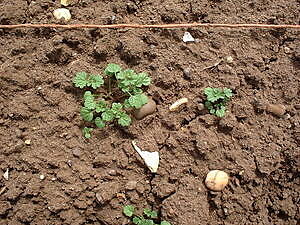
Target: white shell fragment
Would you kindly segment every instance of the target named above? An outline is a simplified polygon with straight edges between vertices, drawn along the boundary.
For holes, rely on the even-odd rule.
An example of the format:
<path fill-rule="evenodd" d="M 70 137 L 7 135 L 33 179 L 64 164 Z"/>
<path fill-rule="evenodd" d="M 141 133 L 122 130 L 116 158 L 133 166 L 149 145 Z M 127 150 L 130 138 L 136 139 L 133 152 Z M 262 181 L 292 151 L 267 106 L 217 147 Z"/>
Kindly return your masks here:
<path fill-rule="evenodd" d="M 59 8 L 55 10 L 54 10 L 53 14 L 56 19 L 63 19 L 67 21 L 71 19 L 71 15 L 69 10 L 65 8 Z"/>
<path fill-rule="evenodd" d="M 184 43 L 185 41 L 185 43 L 188 42 L 195 42 L 195 40 L 192 35 L 188 32 L 185 32 L 182 39 Z"/>
<path fill-rule="evenodd" d="M 9 169 L 7 168 L 5 173 L 3 175 L 4 179 L 7 180 L 9 179 Z"/>
<path fill-rule="evenodd" d="M 153 152 L 143 151 L 138 147 L 134 141 L 132 141 L 132 144 L 134 148 L 138 153 L 144 161 L 145 163 L 152 173 L 156 173 L 159 165 L 159 153 L 157 152 Z"/>
<path fill-rule="evenodd" d="M 169 108 L 170 111 L 175 111 L 183 104 L 189 103 L 188 102 L 188 98 L 182 98 L 178 100 L 172 104 Z"/>
<path fill-rule="evenodd" d="M 61 0 L 61 5 L 66 6 L 68 6 L 71 2 L 71 0 Z"/>

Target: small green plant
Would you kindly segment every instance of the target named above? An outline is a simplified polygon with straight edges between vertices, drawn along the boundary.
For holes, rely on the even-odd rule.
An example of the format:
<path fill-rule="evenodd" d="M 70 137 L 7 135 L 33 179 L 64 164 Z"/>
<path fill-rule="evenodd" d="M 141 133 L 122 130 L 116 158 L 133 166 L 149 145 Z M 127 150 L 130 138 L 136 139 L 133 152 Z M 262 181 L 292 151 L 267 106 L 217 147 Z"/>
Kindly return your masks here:
<path fill-rule="evenodd" d="M 207 97 L 207 99 L 205 103 L 205 105 L 208 109 L 210 113 L 217 116 L 218 117 L 223 117 L 225 116 L 226 108 L 226 103 L 229 101 L 233 94 L 232 95 L 232 90 L 228 88 L 220 89 L 222 88 L 210 88 L 210 87 L 204 89 L 204 92 Z"/>
<path fill-rule="evenodd" d="M 108 123 L 116 121 L 121 126 L 129 126 L 132 120 L 128 112 L 132 109 L 138 109 L 148 102 L 148 97 L 143 93 L 142 86 L 149 86 L 151 82 L 151 78 L 145 73 L 137 73 L 133 70 L 129 69 L 123 70 L 118 64 L 109 64 L 104 71 L 104 76 L 91 74 L 84 72 L 77 73 L 73 80 L 75 87 L 84 88 L 86 89 L 83 96 L 83 106 L 80 111 L 80 114 L 83 120 L 89 122 L 94 122 L 98 128 L 104 128 Z M 84 127 L 82 131 L 85 138 L 90 138 L 93 128 Z M 99 87 L 100 89 L 96 91 Z"/>
<path fill-rule="evenodd" d="M 158 224 L 153 221 L 154 220 L 152 219 L 157 220 L 158 216 L 157 212 L 149 209 L 144 209 L 144 216 L 136 216 L 135 213 L 135 207 L 131 205 L 127 205 L 123 207 L 123 213 L 128 217 L 130 217 L 133 223 L 133 224 L 140 225 L 170 225 L 172 224 L 166 221 L 162 221 Z"/>

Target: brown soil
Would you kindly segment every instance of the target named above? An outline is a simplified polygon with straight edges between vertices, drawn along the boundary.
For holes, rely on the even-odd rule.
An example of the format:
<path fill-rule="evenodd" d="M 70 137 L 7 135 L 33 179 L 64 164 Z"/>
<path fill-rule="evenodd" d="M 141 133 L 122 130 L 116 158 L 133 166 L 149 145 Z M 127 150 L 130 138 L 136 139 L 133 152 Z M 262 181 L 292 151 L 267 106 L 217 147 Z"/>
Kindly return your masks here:
<path fill-rule="evenodd" d="M 13 30 L 0 30 L 0 166 L 1 170 L 0 197 L 0 224 L 18 225 L 23 224 L 73 224 L 101 224 L 112 225 L 129 224 L 121 212 L 123 204 L 131 204 L 139 208 L 148 207 L 159 211 L 160 218 L 170 221 L 173 225 L 236 224 L 296 225 L 299 220 L 300 116 L 300 32 L 295 30 L 221 29 L 191 29 L 187 30 L 199 41 L 187 44 L 181 41 L 185 29 L 169 30 L 106 30 L 17 29 Z M 85 0 L 69 5 L 73 17 L 70 23 L 168 23 L 187 22 L 299 24 L 300 0 L 252 0 L 229 1 L 223 0 L 183 1 L 175 0 L 99 1 Z M 80 130 L 84 125 L 79 115 L 82 91 L 73 87 L 71 80 L 77 71 L 101 72 L 106 65 L 113 62 L 120 64 L 124 67 L 146 72 L 152 77 L 153 83 L 147 92 L 158 104 L 156 112 L 126 129 L 112 126 L 103 130 L 97 129 L 91 139 L 85 141 Z M 0 24 L 31 23 L 58 23 L 52 16 L 53 10 L 60 7 L 59 1 L 49 0 L 36 1 L 26 0 L 8 1 L 0 0 Z M 225 118 L 219 119 L 203 110 L 203 89 L 208 86 L 233 88 L 235 96 L 228 106 L 229 112 Z M 231 175 L 230 183 L 223 192 L 215 193 L 207 190 L 203 182 L 207 172 L 212 169 L 222 169 Z M 161 152 L 160 166 L 157 175 L 152 175 L 130 145 L 134 139 L 142 149 Z M 274 104 L 283 104 L 286 108 L 285 114 L 281 117 L 265 112 L 267 102 Z M 169 112 L 168 106 L 181 97 L 188 97 L 191 102 L 178 112 Z M 205 69 L 227 56 L 232 56 L 234 60 L 231 64 L 223 62 L 213 68 Z M 5 180 L 2 175 L 9 167 L 9 180 Z M 30 140 L 31 144 L 25 144 L 24 140 Z M 44 175 L 45 179 L 41 180 L 39 175 Z M 190 73 L 182 73 L 189 68 Z"/>

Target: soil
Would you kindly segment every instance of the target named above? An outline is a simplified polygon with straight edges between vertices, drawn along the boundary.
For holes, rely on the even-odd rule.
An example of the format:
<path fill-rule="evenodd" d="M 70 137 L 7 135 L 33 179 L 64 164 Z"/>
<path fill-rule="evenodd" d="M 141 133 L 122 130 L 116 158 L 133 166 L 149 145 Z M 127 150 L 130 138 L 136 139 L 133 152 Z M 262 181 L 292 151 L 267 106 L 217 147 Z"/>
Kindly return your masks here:
<path fill-rule="evenodd" d="M 141 211 L 144 206 L 158 211 L 160 219 L 170 221 L 173 225 L 224 224 L 299 225 L 300 205 L 299 175 L 300 161 L 300 32 L 296 30 L 240 29 L 116 29 L 108 30 L 86 29 L 78 30 L 44 29 L 0 29 L 0 179 L 0 225 L 31 224 L 71 225 L 91 224 L 120 225 L 130 224 L 122 213 L 122 206 L 132 204 Z M 300 24 L 300 0 L 258 0 L 246 1 L 207 0 L 199 1 L 170 0 L 102 1 L 85 0 L 76 1 L 69 8 L 73 17 L 68 23 L 108 24 L 113 23 L 178 23 L 182 22 Z M 74 87 L 71 81 L 75 73 L 81 71 L 100 73 L 108 63 L 118 63 L 124 68 L 131 68 L 139 72 L 148 72 L 153 81 L 147 92 L 157 104 L 157 111 L 127 128 L 113 126 L 103 129 L 95 129 L 92 139 L 84 139 L 81 130 L 84 125 L 78 113 L 82 103 L 82 91 Z M 36 1 L 26 0 L 6 1 L 0 0 L 0 24 L 33 23 L 67 23 L 53 19 L 52 11 L 61 6 L 59 1 L 49 0 Z M 227 116 L 220 120 L 203 109 L 205 87 L 227 87 L 233 89 L 234 97 L 229 103 Z M 205 175 L 211 169 L 221 169 L 230 175 L 230 182 L 222 192 L 210 192 L 204 185 Z M 133 139 L 143 150 L 160 151 L 160 164 L 157 174 L 151 174 L 130 144 Z M 169 112 L 168 107 L 180 97 L 188 97 L 189 103 L 176 112 Z M 284 105 L 285 109 L 284 116 L 277 116 L 265 110 L 268 103 Z M 197 40 L 192 43 L 184 43 L 181 38 L 186 30 Z M 208 68 L 227 56 L 233 56 L 233 63 L 222 62 L 214 67 Z M 9 168 L 8 181 L 1 175 Z"/>

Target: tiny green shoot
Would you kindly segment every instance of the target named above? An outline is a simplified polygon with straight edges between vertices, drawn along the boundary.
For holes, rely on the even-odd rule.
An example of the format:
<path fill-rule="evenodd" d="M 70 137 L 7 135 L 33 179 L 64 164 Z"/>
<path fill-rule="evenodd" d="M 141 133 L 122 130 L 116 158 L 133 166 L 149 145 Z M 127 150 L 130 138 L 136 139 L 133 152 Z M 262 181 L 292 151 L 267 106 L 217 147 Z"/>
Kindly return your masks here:
<path fill-rule="evenodd" d="M 207 98 L 205 104 L 210 113 L 218 117 L 224 117 L 226 112 L 226 104 L 230 99 L 233 96 L 232 91 L 232 90 L 228 88 L 220 89 L 222 88 L 211 88 L 209 87 L 204 89 L 204 94 L 205 94 Z"/>
<path fill-rule="evenodd" d="M 99 75 L 89 74 L 85 72 L 80 72 L 76 74 L 73 80 L 74 86 L 85 90 L 83 97 L 83 106 L 80 110 L 80 115 L 84 121 L 94 123 L 99 128 L 104 128 L 109 123 L 115 122 L 119 125 L 125 127 L 130 125 L 132 121 L 131 117 L 129 113 L 131 109 L 139 109 L 148 102 L 148 97 L 143 92 L 142 87 L 150 86 L 151 78 L 145 73 L 137 73 L 133 70 L 129 69 L 122 70 L 120 66 L 116 64 L 108 64 L 104 71 L 103 76 Z M 92 129 L 88 131 L 86 127 L 82 131 L 85 138 L 90 138 Z"/>
<path fill-rule="evenodd" d="M 156 223 L 158 220 L 158 213 L 155 211 L 153 211 L 150 209 L 145 208 L 143 212 L 145 214 L 140 216 L 136 215 L 135 214 L 135 207 L 131 205 L 127 205 L 123 207 L 123 212 L 125 216 L 130 217 L 133 224 L 140 225 L 170 225 L 172 224 L 167 221 L 162 221 L 158 223 Z"/>

